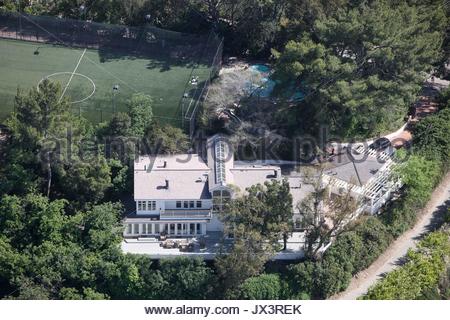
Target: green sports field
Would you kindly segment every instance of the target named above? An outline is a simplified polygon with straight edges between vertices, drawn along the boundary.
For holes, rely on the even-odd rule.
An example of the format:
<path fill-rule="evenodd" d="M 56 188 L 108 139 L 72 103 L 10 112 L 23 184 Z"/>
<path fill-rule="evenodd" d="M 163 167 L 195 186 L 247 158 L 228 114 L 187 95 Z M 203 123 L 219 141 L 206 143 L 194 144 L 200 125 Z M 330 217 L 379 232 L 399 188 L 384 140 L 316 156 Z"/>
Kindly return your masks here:
<path fill-rule="evenodd" d="M 176 125 L 181 125 L 181 111 L 179 105 L 186 88 L 189 93 L 189 98 L 194 97 L 210 74 L 210 66 L 195 63 L 194 59 L 186 60 L 170 53 L 150 54 L 146 55 L 117 50 L 112 51 L 72 48 L 41 43 L 4 39 L 0 39 L 0 122 L 14 109 L 14 98 L 18 87 L 25 90 L 35 87 L 45 78 L 60 82 L 65 97 L 69 98 L 74 112 L 80 113 L 93 122 L 98 122 L 110 118 L 115 111 L 126 111 L 126 101 L 134 93 L 142 93 L 150 95 L 154 99 L 153 113 L 159 120 Z M 198 78 L 198 85 L 190 85 L 190 80 L 193 76 Z M 112 90 L 117 85 L 119 90 Z"/>

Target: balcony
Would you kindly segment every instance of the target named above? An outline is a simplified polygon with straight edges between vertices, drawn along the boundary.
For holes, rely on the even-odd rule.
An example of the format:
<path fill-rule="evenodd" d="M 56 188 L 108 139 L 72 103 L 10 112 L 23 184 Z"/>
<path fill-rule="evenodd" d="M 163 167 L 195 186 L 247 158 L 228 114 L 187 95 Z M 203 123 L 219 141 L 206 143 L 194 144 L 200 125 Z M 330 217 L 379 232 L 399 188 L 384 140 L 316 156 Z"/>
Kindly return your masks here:
<path fill-rule="evenodd" d="M 184 210 L 180 209 L 182 210 L 169 210 L 161 211 L 160 214 L 160 220 L 181 219 L 210 219 L 212 210 L 210 209 L 200 209 Z"/>

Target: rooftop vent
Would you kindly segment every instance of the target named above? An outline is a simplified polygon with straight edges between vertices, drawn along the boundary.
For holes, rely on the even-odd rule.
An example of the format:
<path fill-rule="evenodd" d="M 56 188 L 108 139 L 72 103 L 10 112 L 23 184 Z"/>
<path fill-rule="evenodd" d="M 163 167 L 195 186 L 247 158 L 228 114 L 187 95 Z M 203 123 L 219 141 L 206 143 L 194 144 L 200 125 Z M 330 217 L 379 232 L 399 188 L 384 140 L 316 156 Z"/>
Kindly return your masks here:
<path fill-rule="evenodd" d="M 164 160 L 162 165 L 157 166 L 160 168 L 166 168 L 167 166 L 167 161 Z"/>

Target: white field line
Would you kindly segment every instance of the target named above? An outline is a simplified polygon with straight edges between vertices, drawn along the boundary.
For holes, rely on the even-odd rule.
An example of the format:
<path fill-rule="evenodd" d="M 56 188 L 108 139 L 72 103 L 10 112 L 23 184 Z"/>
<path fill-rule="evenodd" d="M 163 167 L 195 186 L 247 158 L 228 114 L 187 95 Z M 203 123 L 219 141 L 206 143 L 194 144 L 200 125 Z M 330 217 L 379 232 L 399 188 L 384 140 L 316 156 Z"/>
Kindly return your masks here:
<path fill-rule="evenodd" d="M 77 64 L 71 75 L 71 76 L 62 93 L 60 99 L 59 97 L 59 102 L 61 101 L 65 94 L 73 78 L 73 77 L 77 70 L 87 50 L 86 48 L 85 48 L 80 58 L 79 59 Z"/>

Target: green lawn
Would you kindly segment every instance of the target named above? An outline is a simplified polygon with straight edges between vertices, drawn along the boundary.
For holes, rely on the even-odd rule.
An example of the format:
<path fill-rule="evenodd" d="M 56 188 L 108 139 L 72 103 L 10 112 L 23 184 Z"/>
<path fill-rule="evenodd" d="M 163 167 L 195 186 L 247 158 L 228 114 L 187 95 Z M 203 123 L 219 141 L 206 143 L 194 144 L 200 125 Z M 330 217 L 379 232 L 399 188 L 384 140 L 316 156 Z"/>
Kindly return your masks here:
<path fill-rule="evenodd" d="M 192 75 L 199 77 L 199 84 L 208 78 L 210 69 L 205 65 L 196 65 L 194 57 L 188 61 L 170 55 L 170 51 L 151 54 L 140 54 L 107 50 L 92 50 L 76 49 L 39 43 L 0 39 L 0 120 L 4 119 L 13 109 L 15 95 L 18 87 L 26 90 L 38 84 L 40 80 L 53 74 L 49 79 L 60 82 L 63 89 L 67 87 L 64 94 L 73 101 L 72 107 L 75 112 L 79 112 L 91 121 L 96 122 L 110 118 L 114 111 L 126 111 L 126 101 L 131 94 L 140 92 L 152 96 L 154 103 L 153 113 L 162 121 L 180 125 L 181 121 L 179 106 L 184 90 Z M 195 95 L 196 87 L 188 84 L 191 95 Z M 119 90 L 114 94 L 112 89 L 114 85 L 119 85 Z M 39 47 L 39 55 L 33 54 Z M 76 68 L 76 74 L 72 74 Z"/>

